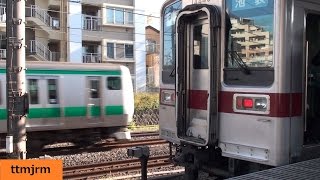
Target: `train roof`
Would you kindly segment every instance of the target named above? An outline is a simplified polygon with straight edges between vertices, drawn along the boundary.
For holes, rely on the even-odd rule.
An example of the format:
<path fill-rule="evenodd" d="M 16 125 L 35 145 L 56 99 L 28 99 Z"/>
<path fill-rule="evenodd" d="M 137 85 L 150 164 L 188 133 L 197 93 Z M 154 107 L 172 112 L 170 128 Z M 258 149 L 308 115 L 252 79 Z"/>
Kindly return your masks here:
<path fill-rule="evenodd" d="M 124 66 L 115 64 L 99 63 L 80 63 L 60 62 L 56 62 L 30 61 L 26 61 L 26 66 L 27 68 L 38 69 L 74 69 L 89 70 L 93 69 L 102 70 L 120 70 L 122 66 L 123 67 L 126 67 Z M 0 61 L 0 68 L 5 68 L 6 66 L 6 62 L 4 61 Z"/>
<path fill-rule="evenodd" d="M 81 63 L 59 62 L 49 62 L 31 61 L 27 61 L 26 64 L 27 71 L 25 72 L 28 74 L 76 74 L 97 75 L 121 75 L 123 70 L 128 71 L 130 70 L 125 66 L 115 64 L 97 63 Z M 0 62 L 0 65 L 1 73 L 4 73 L 6 68 L 6 64 L 4 60 L 3 62 Z"/>

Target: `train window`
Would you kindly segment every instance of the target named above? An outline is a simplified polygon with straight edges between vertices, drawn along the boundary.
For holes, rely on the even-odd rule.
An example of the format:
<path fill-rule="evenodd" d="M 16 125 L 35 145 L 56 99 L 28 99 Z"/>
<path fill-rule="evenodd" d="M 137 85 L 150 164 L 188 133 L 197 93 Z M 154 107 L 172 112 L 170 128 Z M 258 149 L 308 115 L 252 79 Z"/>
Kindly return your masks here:
<path fill-rule="evenodd" d="M 242 59 L 247 66 L 252 67 L 270 67 L 273 63 L 273 32 L 274 22 L 273 18 L 274 12 L 274 4 L 273 0 L 265 1 L 259 1 L 260 3 L 254 0 L 241 1 L 244 3 L 240 3 L 240 1 L 231 0 L 227 0 L 228 13 L 229 13 L 232 28 L 229 33 L 229 52 L 233 51 L 242 56 L 243 54 Z M 227 66 L 232 67 L 237 64 L 229 56 Z"/>
<path fill-rule="evenodd" d="M 107 86 L 109 90 L 121 90 L 121 78 L 119 77 L 108 77 L 107 80 Z"/>
<path fill-rule="evenodd" d="M 100 89 L 99 80 L 90 80 L 90 84 L 91 90 L 90 92 L 91 98 L 100 98 L 100 94 L 99 89 Z"/>
<path fill-rule="evenodd" d="M 224 77 L 226 84 L 238 85 L 270 85 L 273 81 L 273 60 L 274 43 L 273 39 L 274 31 L 274 0 L 263 1 L 249 0 L 244 1 L 226 0 L 227 16 L 227 22 L 231 27 L 227 28 L 226 37 L 227 41 L 225 62 Z M 251 76 L 259 77 L 261 78 L 256 78 L 248 77 L 252 74 Z"/>
<path fill-rule="evenodd" d="M 194 69 L 208 69 L 208 37 L 209 25 L 207 24 L 204 24 L 200 25 L 194 26 L 193 31 L 193 37 L 194 41 L 193 46 L 193 65 Z"/>
<path fill-rule="evenodd" d="M 57 80 L 55 79 L 48 79 L 47 84 L 48 82 L 48 100 L 49 104 L 58 104 L 58 99 Z"/>
<path fill-rule="evenodd" d="M 162 64 L 163 68 L 162 75 L 162 79 L 163 83 L 172 84 L 174 84 L 175 80 L 175 76 L 172 76 L 173 72 L 175 68 L 175 20 L 178 12 L 182 7 L 182 1 L 177 1 L 173 3 L 164 8 L 163 13 L 164 18 L 162 23 L 163 29 L 162 34 L 163 32 L 163 41 L 162 60 L 163 60 Z"/>
<path fill-rule="evenodd" d="M 39 104 L 38 86 L 38 80 L 36 79 L 29 79 L 28 82 L 28 86 L 30 98 L 30 104 Z"/>

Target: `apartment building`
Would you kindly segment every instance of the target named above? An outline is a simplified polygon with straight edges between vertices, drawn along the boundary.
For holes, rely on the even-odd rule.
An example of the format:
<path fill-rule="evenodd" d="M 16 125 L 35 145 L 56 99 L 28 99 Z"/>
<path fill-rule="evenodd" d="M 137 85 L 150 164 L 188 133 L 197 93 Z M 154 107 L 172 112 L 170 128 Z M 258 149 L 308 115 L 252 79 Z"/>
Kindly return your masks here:
<path fill-rule="evenodd" d="M 145 55 L 145 16 L 143 10 L 143 4 L 142 0 L 46 0 L 28 0 L 26 3 L 26 46 L 27 44 L 26 53 L 27 61 L 53 61 L 83 63 L 104 63 L 119 64 L 127 66 L 130 70 L 134 87 L 136 91 L 144 91 L 146 82 Z M 5 18 L 6 0 L 0 0 L 0 38 L 5 39 L 5 29 L 6 16 Z M 5 41 L 0 41 L 0 58 L 4 59 L 6 54 L 5 47 L 6 49 Z"/>
<path fill-rule="evenodd" d="M 147 90 L 150 91 L 156 91 L 159 87 L 159 79 L 160 71 L 159 73 L 160 47 L 160 31 L 152 26 L 148 25 L 146 28 L 146 58 L 147 86 Z"/>

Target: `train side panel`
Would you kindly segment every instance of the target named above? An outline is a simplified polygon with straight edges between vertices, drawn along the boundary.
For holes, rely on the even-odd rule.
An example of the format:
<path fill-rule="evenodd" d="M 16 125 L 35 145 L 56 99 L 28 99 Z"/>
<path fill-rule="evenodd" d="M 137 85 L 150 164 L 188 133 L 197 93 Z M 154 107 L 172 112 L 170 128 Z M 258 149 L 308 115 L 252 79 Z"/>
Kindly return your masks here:
<path fill-rule="evenodd" d="M 92 67 L 87 68 L 93 73 L 87 75 L 85 67 L 79 70 L 79 67 L 68 65 L 70 69 L 77 69 L 75 74 L 59 69 L 53 74 L 42 72 L 37 66 L 48 68 L 53 67 L 52 65 L 35 65 L 39 70 L 27 72 L 27 82 L 33 81 L 32 89 L 36 88 L 38 96 L 34 102 L 30 102 L 30 112 L 27 119 L 27 132 L 36 131 L 59 130 L 84 128 L 107 127 L 111 127 L 115 126 L 122 127 L 127 125 L 132 119 L 134 109 L 133 98 L 133 89 L 130 74 L 128 68 L 117 66 L 105 67 L 105 69 L 97 69 L 98 75 Z M 0 75 L 0 113 L 0 133 L 6 133 L 6 106 L 5 72 L 3 68 Z M 91 90 L 89 80 L 92 79 L 99 81 L 100 86 L 98 91 L 100 91 L 99 100 L 100 103 L 96 106 L 92 106 L 90 96 Z M 108 89 L 108 77 L 119 80 L 114 83 L 121 83 L 119 90 L 112 90 Z M 49 98 L 49 90 L 52 86 L 49 87 L 48 81 L 54 79 L 56 83 L 56 92 L 55 99 Z M 40 75 L 34 72 L 41 71 Z M 65 73 L 56 73 L 60 71 Z M 80 74 L 82 70 L 84 74 Z"/>
<path fill-rule="evenodd" d="M 4 73 L 5 73 L 1 68 L 0 70 L 0 133 L 5 132 L 7 128 L 7 124 L 6 121 L 7 117 L 6 102 L 6 77 Z"/>

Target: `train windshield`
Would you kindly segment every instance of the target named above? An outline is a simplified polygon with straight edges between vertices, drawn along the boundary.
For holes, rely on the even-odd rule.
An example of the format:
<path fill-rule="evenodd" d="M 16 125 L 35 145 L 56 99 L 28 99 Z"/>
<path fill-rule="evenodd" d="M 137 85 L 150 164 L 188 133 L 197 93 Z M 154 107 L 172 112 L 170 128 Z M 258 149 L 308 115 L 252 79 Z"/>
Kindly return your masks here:
<path fill-rule="evenodd" d="M 164 8 L 162 18 L 163 16 L 163 20 L 162 24 L 163 28 L 162 34 L 163 32 L 163 45 L 162 60 L 163 70 L 162 75 L 163 75 L 162 79 L 164 83 L 168 83 L 173 84 L 175 81 L 172 70 L 173 71 L 175 68 L 175 22 L 178 11 L 182 8 L 182 1 L 175 1 L 175 2 L 171 4 Z"/>
<path fill-rule="evenodd" d="M 229 36 L 228 49 L 228 55 L 226 59 L 225 66 L 228 68 L 232 68 L 239 67 L 239 59 L 249 68 L 254 67 L 271 67 L 273 64 L 273 43 L 274 21 L 274 0 L 226 0 L 227 12 L 230 18 L 230 22 L 232 26 L 229 32 L 227 32 Z M 238 58 L 238 60 L 234 59 L 233 53 L 235 53 Z"/>

